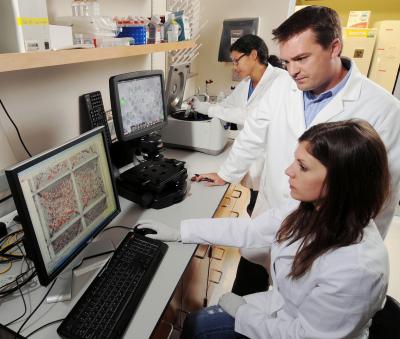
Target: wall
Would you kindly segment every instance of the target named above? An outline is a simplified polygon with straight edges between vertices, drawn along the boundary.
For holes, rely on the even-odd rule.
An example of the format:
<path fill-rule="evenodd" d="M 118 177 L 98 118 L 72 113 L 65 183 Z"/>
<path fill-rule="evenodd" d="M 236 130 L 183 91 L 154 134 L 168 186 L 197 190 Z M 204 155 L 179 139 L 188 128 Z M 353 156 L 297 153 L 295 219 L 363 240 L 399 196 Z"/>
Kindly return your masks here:
<path fill-rule="evenodd" d="M 278 54 L 277 46 L 272 41 L 271 31 L 288 17 L 288 13 L 292 13 L 294 10 L 295 1 L 285 0 L 281 1 L 267 0 L 249 0 L 245 1 L 233 0 L 201 0 L 201 15 L 202 21 L 207 21 L 206 27 L 201 31 L 199 41 L 202 45 L 195 69 L 198 75 L 195 79 L 196 84 L 203 92 L 205 87 L 205 80 L 211 79 L 215 82 L 209 87 L 209 94 L 216 95 L 222 90 L 229 94 L 231 84 L 237 84 L 232 81 L 232 63 L 221 63 L 217 61 L 220 37 L 221 36 L 223 20 L 233 18 L 260 17 L 259 30 L 259 34 L 266 42 L 269 48 L 271 54 Z"/>
<path fill-rule="evenodd" d="M 45 150 L 80 134 L 78 97 L 85 93 L 97 90 L 102 92 L 105 109 L 110 109 L 108 79 L 112 75 L 138 70 L 151 69 L 152 65 L 151 55 L 134 57 L 78 64 L 35 69 L 31 70 L 0 73 L 0 97 L 18 127 L 26 145 L 33 155 Z M 100 1 L 102 15 L 142 15 L 149 16 L 153 5 L 159 11 L 165 1 L 159 0 L 153 2 L 149 0 L 117 0 L 113 1 Z M 27 157 L 17 137 L 16 132 L 0 107 L 0 122 L 3 127 L 18 160 L 22 160 Z M 47 0 L 50 24 L 55 16 L 71 15 L 71 0 Z"/>
<path fill-rule="evenodd" d="M 108 80 L 111 75 L 137 70 L 150 69 L 154 64 L 161 65 L 164 53 L 159 53 L 153 56 L 143 56 L 45 68 L 31 70 L 0 73 L 0 96 L 19 129 L 24 141 L 31 153 L 35 154 L 60 144 L 80 134 L 79 117 L 79 95 L 96 90 L 102 91 L 105 109 L 110 109 Z M 193 89 L 199 85 L 204 91 L 204 80 L 211 78 L 215 82 L 210 88 L 210 94 L 217 94 L 221 89 L 228 92 L 231 84 L 231 63 L 217 63 L 217 57 L 223 18 L 247 17 L 260 16 L 260 34 L 267 42 L 272 53 L 277 53 L 276 47 L 271 41 L 271 30 L 287 17 L 291 5 L 294 9 L 294 1 L 250 0 L 246 2 L 223 0 L 215 1 L 201 0 L 202 17 L 209 22 L 202 32 L 199 42 L 203 44 L 196 64 L 193 68 L 199 75 L 189 81 L 188 87 Z M 165 0 L 118 0 L 114 1 L 100 1 L 102 15 L 150 15 L 152 9 L 159 14 L 165 7 Z M 18 139 L 15 129 L 2 112 L 0 116 L 0 122 L 4 129 L 17 159 L 21 160 L 27 157 Z M 65 16 L 71 14 L 70 0 L 47 0 L 50 24 L 56 16 Z"/>
<path fill-rule="evenodd" d="M 318 5 L 330 7 L 336 10 L 340 16 L 343 26 L 347 25 L 348 16 L 350 10 L 371 10 L 370 27 L 372 27 L 374 22 L 382 20 L 400 20 L 400 4 L 399 0 L 382 0 L 378 1 L 374 0 L 350 0 L 346 1 L 324 0 L 297 0 L 296 5 Z"/>

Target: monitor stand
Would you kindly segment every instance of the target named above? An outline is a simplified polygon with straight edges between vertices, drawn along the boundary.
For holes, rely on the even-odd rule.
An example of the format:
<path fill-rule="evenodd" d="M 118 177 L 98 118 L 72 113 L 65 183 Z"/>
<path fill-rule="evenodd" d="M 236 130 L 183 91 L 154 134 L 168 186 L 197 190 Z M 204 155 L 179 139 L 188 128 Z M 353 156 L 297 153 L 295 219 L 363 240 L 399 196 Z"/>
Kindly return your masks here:
<path fill-rule="evenodd" d="M 115 249 L 115 248 L 111 240 L 100 240 L 98 241 L 90 242 L 84 250 L 68 265 L 58 277 L 54 285 L 46 299 L 47 303 L 51 303 L 60 302 L 72 299 L 72 290 L 73 270 L 81 264 L 83 260 L 103 254 L 112 253 Z"/>

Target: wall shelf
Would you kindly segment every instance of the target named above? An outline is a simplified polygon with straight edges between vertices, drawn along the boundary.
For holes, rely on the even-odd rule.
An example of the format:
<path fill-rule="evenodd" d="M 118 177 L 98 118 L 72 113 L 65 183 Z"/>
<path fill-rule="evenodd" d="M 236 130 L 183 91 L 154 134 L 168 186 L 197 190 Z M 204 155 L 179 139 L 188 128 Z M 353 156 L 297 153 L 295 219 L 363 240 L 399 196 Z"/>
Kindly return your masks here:
<path fill-rule="evenodd" d="M 95 61 L 105 60 L 128 57 L 168 51 L 192 48 L 196 45 L 194 41 L 180 41 L 182 42 L 125 46 L 104 48 L 80 49 L 69 50 L 47 51 L 20 53 L 10 53 L 0 54 L 0 73 L 4 72 L 31 69 L 37 68 L 72 64 Z"/>

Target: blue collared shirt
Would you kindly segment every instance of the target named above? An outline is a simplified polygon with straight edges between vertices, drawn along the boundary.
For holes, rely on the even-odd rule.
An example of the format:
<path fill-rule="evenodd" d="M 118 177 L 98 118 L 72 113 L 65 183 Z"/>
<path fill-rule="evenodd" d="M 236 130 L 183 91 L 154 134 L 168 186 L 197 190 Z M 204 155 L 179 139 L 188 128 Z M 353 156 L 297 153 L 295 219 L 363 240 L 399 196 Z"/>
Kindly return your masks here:
<path fill-rule="evenodd" d="M 308 128 L 313 120 L 317 115 L 333 98 L 346 84 L 351 72 L 351 64 L 349 69 L 346 75 L 336 86 L 329 90 L 317 96 L 309 91 L 303 91 L 304 108 L 305 122 L 306 128 Z"/>
<path fill-rule="evenodd" d="M 249 101 L 250 97 L 254 91 L 255 88 L 254 88 L 251 80 L 250 79 L 248 93 L 248 98 L 247 98 Z"/>

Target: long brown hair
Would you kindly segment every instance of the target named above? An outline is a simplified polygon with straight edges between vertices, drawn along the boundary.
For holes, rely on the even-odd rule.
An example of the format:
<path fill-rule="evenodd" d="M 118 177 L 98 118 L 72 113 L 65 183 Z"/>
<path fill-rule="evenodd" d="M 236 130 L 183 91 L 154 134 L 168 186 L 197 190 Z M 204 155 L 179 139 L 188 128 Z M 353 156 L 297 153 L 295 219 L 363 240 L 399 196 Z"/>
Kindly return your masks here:
<path fill-rule="evenodd" d="M 325 179 L 324 196 L 318 204 L 318 208 L 311 202 L 301 202 L 298 208 L 284 220 L 277 234 L 276 238 L 279 243 L 289 240 L 289 244 L 301 239 L 299 248 L 294 259 L 291 272 L 289 276 L 296 279 L 304 275 L 311 267 L 314 261 L 320 256 L 330 250 L 356 243 L 362 239 L 363 229 L 378 213 L 382 207 L 389 193 L 389 184 L 390 180 L 386 150 L 384 145 L 378 134 L 368 122 L 360 120 L 350 120 L 346 121 L 323 123 L 310 128 L 299 138 L 299 142 L 306 142 L 307 151 L 327 168 L 327 174 Z"/>

